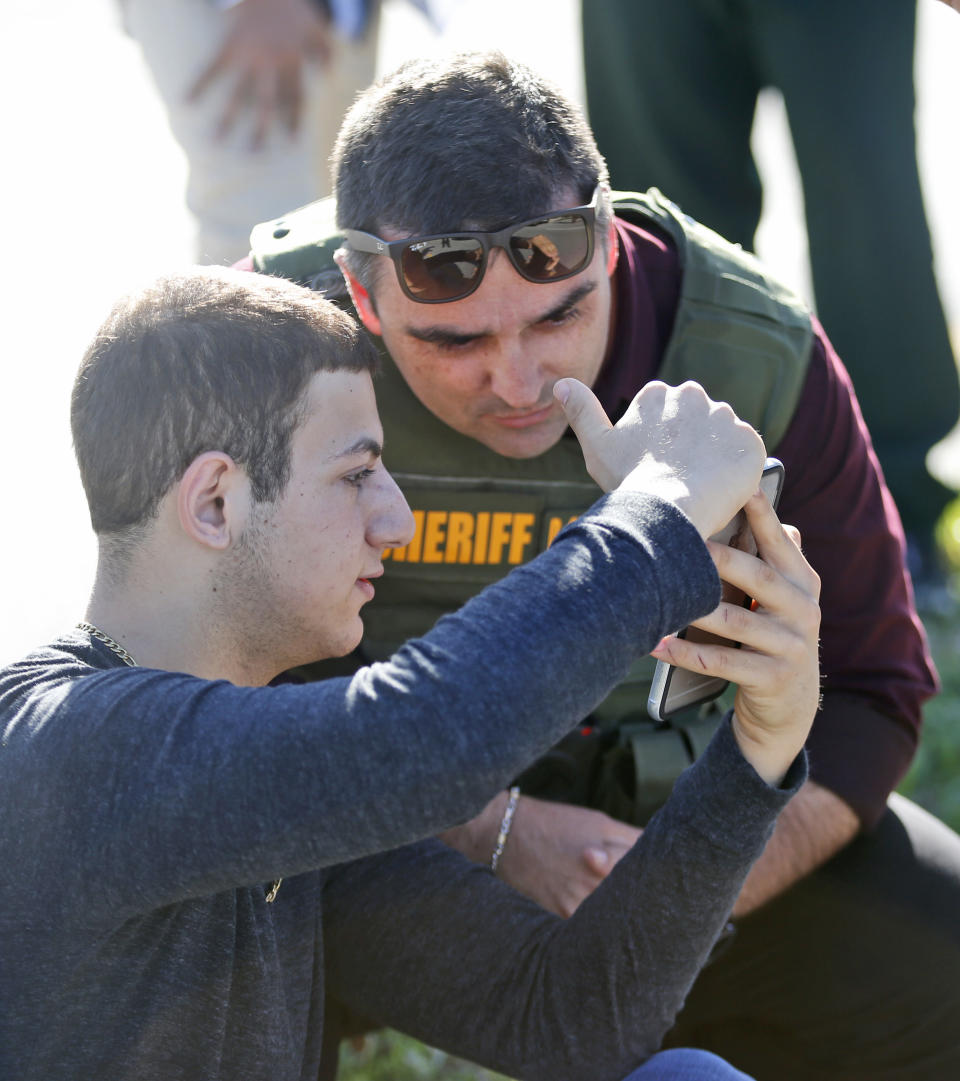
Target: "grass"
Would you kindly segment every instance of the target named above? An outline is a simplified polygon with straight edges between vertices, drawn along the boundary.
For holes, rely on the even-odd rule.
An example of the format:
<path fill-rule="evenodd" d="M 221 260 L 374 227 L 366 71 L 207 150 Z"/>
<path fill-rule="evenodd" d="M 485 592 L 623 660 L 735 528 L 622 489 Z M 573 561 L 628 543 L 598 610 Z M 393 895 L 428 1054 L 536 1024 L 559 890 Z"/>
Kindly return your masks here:
<path fill-rule="evenodd" d="M 941 678 L 942 692 L 926 704 L 924 726 L 917 755 L 899 790 L 960 832 L 960 667 L 960 497 L 948 506 L 938 525 L 937 542 L 947 568 L 952 602 L 922 613 L 933 657 Z"/>
<path fill-rule="evenodd" d="M 924 621 L 942 684 L 942 693 L 926 705 L 923 735 L 914 763 L 898 790 L 960 832 L 960 599 L 951 606 L 924 613 Z M 361 1050 L 345 1047 L 342 1057 L 339 1081 L 494 1081 L 501 1077 L 396 1033 L 385 1031 L 367 1037 Z M 948 508 L 937 535 L 951 571 L 954 597 L 960 598 L 960 499 Z"/>
<path fill-rule="evenodd" d="M 926 615 L 924 619 L 930 641 L 931 649 L 942 683 L 941 693 L 926 705 L 924 727 L 918 751 L 911 768 L 898 790 L 960 832 L 960 683 L 960 605 L 951 615 Z"/>
<path fill-rule="evenodd" d="M 353 1047 L 349 1043 L 342 1046 L 338 1081 L 497 1081 L 501 1076 L 429 1047 L 409 1037 L 387 1030 L 365 1036 L 360 1047 Z"/>
<path fill-rule="evenodd" d="M 925 727 L 917 755 L 909 772 L 899 787 L 900 791 L 960 832 L 960 731 L 957 726 L 960 712 L 960 616 L 952 625 L 942 625 L 939 621 L 927 620 L 933 654 L 938 666 L 943 684 L 943 692 L 927 706 L 925 713 Z"/>

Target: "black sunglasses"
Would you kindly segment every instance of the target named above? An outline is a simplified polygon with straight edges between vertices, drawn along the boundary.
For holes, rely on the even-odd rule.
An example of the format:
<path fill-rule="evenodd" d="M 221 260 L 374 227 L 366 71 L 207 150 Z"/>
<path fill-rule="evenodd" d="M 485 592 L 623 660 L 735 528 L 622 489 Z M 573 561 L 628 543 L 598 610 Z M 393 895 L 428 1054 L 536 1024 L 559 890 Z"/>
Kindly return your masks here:
<path fill-rule="evenodd" d="M 476 290 L 483 279 L 490 249 L 496 247 L 504 249 L 518 273 L 531 282 L 546 283 L 564 280 L 582 271 L 591 262 L 594 246 L 596 211 L 602 186 L 598 183 L 589 204 L 513 224 L 495 232 L 468 232 L 408 238 L 390 243 L 366 232 L 346 229 L 343 238 L 354 250 L 389 256 L 394 263 L 401 289 L 412 300 L 424 303 L 441 303 L 463 299 Z"/>

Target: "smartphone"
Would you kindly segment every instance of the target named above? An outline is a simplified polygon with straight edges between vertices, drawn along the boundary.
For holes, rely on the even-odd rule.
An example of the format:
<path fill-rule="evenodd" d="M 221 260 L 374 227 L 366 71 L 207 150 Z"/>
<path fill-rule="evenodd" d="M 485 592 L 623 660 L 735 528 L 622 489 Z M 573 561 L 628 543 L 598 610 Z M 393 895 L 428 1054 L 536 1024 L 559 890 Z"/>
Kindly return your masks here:
<path fill-rule="evenodd" d="M 727 688 L 729 682 L 720 678 L 691 672 L 661 660 L 657 662 L 647 704 L 648 714 L 656 721 L 667 721 L 679 712 L 715 699 Z M 710 540 L 730 545 L 756 555 L 756 544 L 746 521 L 746 514 L 742 510 Z M 762 475 L 760 485 L 774 507 L 778 504 L 784 477 L 784 466 L 776 458 L 767 458 Z M 689 626 L 678 633 L 678 637 L 707 644 L 740 645 L 727 639 Z M 748 606 L 751 600 L 741 590 L 726 583 L 722 583 L 722 600 Z"/>

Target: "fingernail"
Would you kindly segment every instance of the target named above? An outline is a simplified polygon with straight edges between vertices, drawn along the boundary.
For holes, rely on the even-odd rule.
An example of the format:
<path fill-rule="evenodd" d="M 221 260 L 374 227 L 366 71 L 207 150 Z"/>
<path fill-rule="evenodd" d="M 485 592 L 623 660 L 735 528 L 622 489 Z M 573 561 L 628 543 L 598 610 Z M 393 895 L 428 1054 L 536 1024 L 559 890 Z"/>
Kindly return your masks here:
<path fill-rule="evenodd" d="M 555 397 L 562 405 L 566 405 L 570 392 L 569 384 L 562 380 L 554 384 L 553 393 Z"/>

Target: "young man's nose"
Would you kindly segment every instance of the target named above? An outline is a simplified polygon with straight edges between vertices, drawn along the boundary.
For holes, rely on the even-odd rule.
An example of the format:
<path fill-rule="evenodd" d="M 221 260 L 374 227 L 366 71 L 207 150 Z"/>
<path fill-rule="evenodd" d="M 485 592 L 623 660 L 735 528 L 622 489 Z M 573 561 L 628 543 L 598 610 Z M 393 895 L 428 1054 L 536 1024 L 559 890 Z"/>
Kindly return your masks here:
<path fill-rule="evenodd" d="M 404 547 L 413 539 L 415 528 L 413 515 L 406 500 L 391 474 L 384 469 L 378 482 L 376 504 L 368 520 L 366 535 L 369 546 L 383 548 Z"/>

